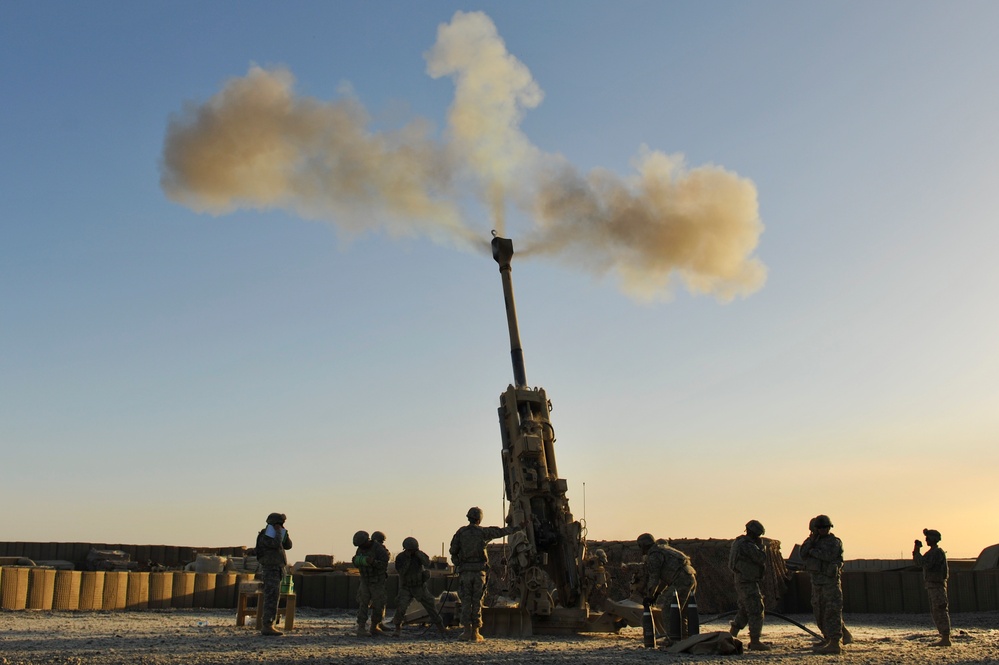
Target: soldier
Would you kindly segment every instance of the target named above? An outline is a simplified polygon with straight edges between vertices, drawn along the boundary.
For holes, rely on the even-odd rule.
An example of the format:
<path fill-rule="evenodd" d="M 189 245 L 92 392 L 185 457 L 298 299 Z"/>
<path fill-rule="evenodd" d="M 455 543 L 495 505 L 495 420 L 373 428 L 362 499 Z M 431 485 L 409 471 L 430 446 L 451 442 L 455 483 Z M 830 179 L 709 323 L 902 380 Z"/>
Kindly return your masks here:
<path fill-rule="evenodd" d="M 464 641 L 482 641 L 483 638 L 479 630 L 482 624 L 481 615 L 482 599 L 485 587 L 487 558 L 486 545 L 491 540 L 520 531 L 522 527 L 481 527 L 482 511 L 479 507 L 471 507 L 466 514 L 469 524 L 458 529 L 452 539 L 449 549 L 452 561 L 459 575 L 459 597 L 461 604 L 461 621 L 464 633 L 457 639 Z"/>
<path fill-rule="evenodd" d="M 608 558 L 603 549 L 595 549 L 592 555 L 586 557 L 584 564 L 584 588 L 588 604 L 592 609 L 601 610 L 608 595 L 609 579 L 606 569 Z"/>
<path fill-rule="evenodd" d="M 767 555 L 761 537 L 766 532 L 763 526 L 758 520 L 751 520 L 745 526 L 746 535 L 740 535 L 733 543 L 730 551 L 729 566 L 734 575 L 738 606 L 738 611 L 731 623 L 730 632 L 733 637 L 737 635 L 743 627 L 749 626 L 750 642 L 748 646 L 749 650 L 770 650 L 769 646 L 760 641 L 764 619 L 764 600 L 761 587 L 766 568 Z"/>
<path fill-rule="evenodd" d="M 689 558 L 685 554 L 669 545 L 667 541 L 658 543 L 651 534 L 645 533 L 639 536 L 637 541 L 644 558 L 644 587 L 642 591 L 643 603 L 650 605 L 658 600 L 658 605 L 665 615 L 669 609 L 669 598 L 677 597 L 681 620 L 681 632 L 686 635 L 686 608 L 689 600 L 696 590 L 696 573 Z"/>
<path fill-rule="evenodd" d="M 353 561 L 360 573 L 360 582 L 358 593 L 357 636 L 362 637 L 368 634 L 374 637 L 386 631 L 379 626 L 383 618 L 387 598 L 386 591 L 387 570 L 389 559 L 388 553 L 384 546 L 363 530 L 354 533 L 353 542 L 357 548 Z M 365 631 L 369 605 L 371 609 L 371 627 L 369 632 Z M 375 531 L 374 536 L 380 536 L 384 541 L 384 534 Z"/>
<path fill-rule="evenodd" d="M 841 540 L 831 533 L 832 523 L 827 515 L 818 515 L 810 524 L 810 534 L 801 545 L 799 550 L 805 564 L 805 568 L 810 574 L 812 590 L 811 600 L 817 623 L 822 633 L 824 640 L 812 648 L 816 653 L 833 654 L 841 654 L 841 642 L 845 636 L 842 616 L 843 598 L 841 583 L 841 573 L 843 565 L 843 548 Z"/>
<path fill-rule="evenodd" d="M 397 599 L 397 605 L 393 621 L 395 625 L 395 636 L 399 636 L 404 618 L 411 601 L 415 599 L 422 605 L 441 634 L 445 635 L 445 629 L 435 606 L 436 601 L 426 586 L 430 578 L 430 560 L 428 555 L 419 549 L 419 543 L 415 537 L 406 537 L 403 542 L 403 551 L 395 557 L 395 567 L 399 577 L 399 593 Z"/>
<path fill-rule="evenodd" d="M 263 594 L 261 614 L 262 623 L 261 634 L 267 636 L 279 636 L 284 634 L 274 627 L 280 595 L 280 585 L 286 570 L 287 560 L 285 551 L 292 548 L 292 542 L 285 527 L 286 515 L 274 512 L 268 515 L 266 519 L 267 526 L 258 533 L 254 550 L 260 569 L 259 576 L 263 582 Z"/>
<path fill-rule="evenodd" d="M 917 539 L 914 544 L 913 557 L 914 563 L 922 568 L 925 586 L 927 590 L 932 618 L 941 637 L 938 641 L 930 645 L 934 647 L 950 647 L 950 621 L 948 607 L 947 582 L 949 574 L 946 552 L 937 546 L 942 537 L 939 531 L 930 529 L 923 529 L 923 533 L 929 548 L 925 555 L 921 554 L 922 542 Z"/>

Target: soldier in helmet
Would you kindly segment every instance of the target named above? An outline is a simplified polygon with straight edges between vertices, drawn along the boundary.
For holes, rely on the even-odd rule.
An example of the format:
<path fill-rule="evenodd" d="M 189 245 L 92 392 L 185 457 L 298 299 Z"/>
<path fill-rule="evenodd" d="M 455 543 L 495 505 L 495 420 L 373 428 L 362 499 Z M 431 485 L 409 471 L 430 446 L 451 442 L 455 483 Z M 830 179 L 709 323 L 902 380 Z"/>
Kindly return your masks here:
<path fill-rule="evenodd" d="M 457 639 L 465 641 L 483 641 L 480 630 L 482 624 L 481 615 L 482 599 L 485 587 L 487 559 L 486 546 L 489 541 L 515 532 L 524 528 L 515 526 L 503 527 L 484 527 L 480 525 L 483 514 L 479 507 L 471 507 L 467 513 L 468 524 L 458 529 L 451 540 L 449 553 L 459 575 L 459 597 L 461 604 L 461 620 L 464 633 Z"/>
<path fill-rule="evenodd" d="M 925 555 L 921 553 L 922 544 L 921 540 L 915 540 L 913 552 L 914 563 L 922 568 L 925 586 L 928 593 L 931 614 L 935 625 L 940 635 L 940 639 L 931 645 L 935 647 L 951 647 L 950 634 L 950 622 L 948 604 L 947 585 L 949 573 L 946 554 L 938 545 L 941 535 L 939 531 L 931 529 L 923 529 L 923 533 L 929 548 Z"/>
<path fill-rule="evenodd" d="M 682 626 L 682 633 L 686 634 L 686 607 L 697 586 L 696 573 L 689 558 L 682 552 L 665 543 L 658 542 L 651 534 L 643 533 L 638 537 L 637 542 L 644 557 L 644 589 L 642 590 L 643 604 L 657 603 L 661 610 L 668 611 L 669 598 L 677 597 Z"/>
<path fill-rule="evenodd" d="M 357 636 L 362 637 L 366 635 L 377 636 L 384 631 L 380 625 L 383 618 L 387 599 L 386 585 L 389 557 L 386 548 L 376 540 L 375 535 L 384 540 L 384 534 L 377 532 L 371 536 L 364 530 L 354 533 L 353 542 L 357 548 L 353 561 L 360 574 L 360 582 L 358 590 Z M 369 605 L 370 606 L 371 624 L 370 630 L 366 632 Z"/>
<path fill-rule="evenodd" d="M 292 548 L 292 542 L 285 527 L 286 515 L 274 512 L 266 517 L 266 527 L 258 533 L 254 550 L 260 567 L 259 576 L 263 582 L 263 594 L 261 614 L 262 623 L 261 634 L 268 636 L 279 636 L 284 634 L 274 627 L 279 602 L 281 581 L 286 572 L 287 560 L 285 551 Z"/>
<path fill-rule="evenodd" d="M 812 649 L 817 653 L 830 654 L 841 654 L 841 642 L 846 643 L 842 616 L 843 600 L 841 581 L 841 573 L 844 561 L 842 541 L 831 533 L 832 524 L 828 515 L 818 515 L 810 523 L 810 534 L 801 545 L 799 551 L 805 564 L 805 568 L 810 574 L 812 590 L 811 599 L 817 622 L 824 639 Z"/>
<path fill-rule="evenodd" d="M 767 650 L 771 648 L 760 640 L 764 619 L 764 602 L 761 586 L 765 574 L 767 558 L 766 551 L 761 538 L 765 532 L 763 525 L 757 520 L 751 520 L 745 526 L 745 534 L 735 539 L 730 550 L 729 567 L 734 575 L 738 606 L 738 611 L 731 623 L 730 633 L 736 637 L 742 628 L 749 626 L 750 640 L 748 648 L 752 650 Z"/>
<path fill-rule="evenodd" d="M 430 576 L 430 557 L 419 549 L 419 544 L 416 538 L 408 537 L 403 540 L 403 550 L 395 557 L 395 567 L 399 577 L 399 590 L 393 622 L 395 626 L 395 636 L 399 636 L 406 612 L 413 599 L 417 600 L 427 612 L 431 620 L 441 633 L 445 635 L 445 629 L 435 606 L 436 601 L 427 586 Z"/>
<path fill-rule="evenodd" d="M 584 560 L 584 574 L 583 583 L 588 605 L 595 610 L 601 610 L 608 595 L 609 577 L 606 568 L 608 561 L 607 553 L 602 549 L 597 549 Z"/>

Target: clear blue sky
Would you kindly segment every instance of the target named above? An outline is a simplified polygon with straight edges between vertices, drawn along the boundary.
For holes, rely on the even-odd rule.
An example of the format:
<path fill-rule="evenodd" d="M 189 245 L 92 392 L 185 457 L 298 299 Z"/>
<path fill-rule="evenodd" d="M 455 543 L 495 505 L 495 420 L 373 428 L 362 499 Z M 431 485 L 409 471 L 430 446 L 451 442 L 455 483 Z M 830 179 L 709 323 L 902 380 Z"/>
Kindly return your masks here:
<path fill-rule="evenodd" d="M 462 524 L 467 507 L 481 504 L 491 525 L 502 521 L 497 398 L 512 380 L 500 278 L 493 260 L 420 224 L 400 236 L 361 211 L 304 210 L 316 202 L 286 199 L 206 211 L 164 189 L 168 127 L 191 127 L 196 111 L 254 72 L 285 77 L 294 98 L 327 110 L 349 98 L 367 111 L 374 136 L 422 119 L 430 146 L 448 146 L 456 78 L 427 71 L 440 26 L 456 24 L 456 11 L 484 19 L 543 96 L 521 107 L 497 145 L 523 144 L 539 155 L 630 184 L 642 154 L 683 155 L 687 167 L 752 185 L 762 226 L 743 258 L 766 267 L 765 277 L 731 298 L 689 291 L 682 279 L 644 299 L 621 278 L 631 259 L 594 272 L 601 240 L 579 252 L 515 257 L 513 275 L 529 380 L 552 397 L 558 464 L 577 518 L 585 514 L 591 539 L 627 539 L 643 531 L 673 537 L 732 537 L 755 518 L 790 551 L 816 513 L 830 514 L 850 558 L 897 557 L 925 527 L 939 529 L 950 556 L 970 557 L 999 540 L 999 504 L 994 489 L 999 451 L 999 189 L 993 184 L 999 169 L 999 5 L 992 2 L 485 2 L 477 5 L 449 2 L 6 2 L 0 3 L 0 485 L 4 540 L 248 546 L 272 509 L 287 513 L 297 552 L 348 556 L 353 531 L 382 529 L 395 547 L 414 534 L 432 554 Z M 486 241 L 497 220 L 466 171 L 453 192 L 437 193 L 466 230 Z M 522 248 L 539 221 L 510 194 L 502 200 L 514 246 Z M 570 214 L 551 234 L 554 242 L 585 237 Z M 632 248 L 667 253 L 669 244 Z"/>

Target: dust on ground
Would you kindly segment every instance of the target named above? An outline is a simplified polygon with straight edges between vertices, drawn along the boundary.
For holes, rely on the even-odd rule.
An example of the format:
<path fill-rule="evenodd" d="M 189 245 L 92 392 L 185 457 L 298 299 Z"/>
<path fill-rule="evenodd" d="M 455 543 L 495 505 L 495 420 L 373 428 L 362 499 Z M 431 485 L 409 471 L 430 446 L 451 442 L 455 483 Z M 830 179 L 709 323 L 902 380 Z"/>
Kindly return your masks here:
<path fill-rule="evenodd" d="M 157 610 L 133 612 L 0 611 L 0 665 L 56 664 L 91 665 L 143 664 L 228 665 L 248 663 L 288 664 L 293 663 L 322 664 L 401 663 L 427 665 L 503 664 L 516 663 L 608 665 L 741 661 L 779 664 L 827 662 L 880 665 L 910 663 L 999 665 L 999 612 L 954 614 L 951 648 L 929 648 L 936 637 L 929 615 L 846 615 L 846 621 L 856 640 L 839 656 L 812 655 L 813 637 L 790 623 L 769 616 L 762 639 L 773 647 L 769 652 L 749 652 L 736 656 L 703 656 L 677 655 L 643 648 L 640 628 L 625 628 L 618 634 L 589 634 L 557 637 L 544 635 L 526 639 L 489 639 L 481 643 L 457 642 L 458 629 L 450 629 L 448 640 L 421 626 L 405 626 L 402 637 L 357 638 L 355 616 L 351 611 L 302 608 L 297 613 L 294 630 L 281 637 L 263 637 L 250 626 L 237 627 L 233 610 Z M 724 619 L 702 625 L 701 632 L 728 629 Z M 811 615 L 791 615 L 791 619 L 814 628 Z"/>

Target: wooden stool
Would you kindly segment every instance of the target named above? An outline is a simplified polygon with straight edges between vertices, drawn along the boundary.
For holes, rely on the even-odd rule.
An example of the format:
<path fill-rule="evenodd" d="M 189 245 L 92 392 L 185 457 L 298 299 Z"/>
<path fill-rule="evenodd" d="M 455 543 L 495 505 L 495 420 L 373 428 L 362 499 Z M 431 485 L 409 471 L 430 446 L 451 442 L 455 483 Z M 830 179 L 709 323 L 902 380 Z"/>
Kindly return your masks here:
<path fill-rule="evenodd" d="M 262 598 L 262 590 L 263 584 L 259 581 L 248 581 L 240 584 L 237 606 L 236 621 L 236 626 L 245 626 L 245 616 L 259 617 L 257 621 L 262 621 L 258 611 L 261 606 Z M 248 601 L 255 600 L 252 604 Z"/>

